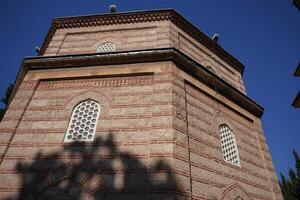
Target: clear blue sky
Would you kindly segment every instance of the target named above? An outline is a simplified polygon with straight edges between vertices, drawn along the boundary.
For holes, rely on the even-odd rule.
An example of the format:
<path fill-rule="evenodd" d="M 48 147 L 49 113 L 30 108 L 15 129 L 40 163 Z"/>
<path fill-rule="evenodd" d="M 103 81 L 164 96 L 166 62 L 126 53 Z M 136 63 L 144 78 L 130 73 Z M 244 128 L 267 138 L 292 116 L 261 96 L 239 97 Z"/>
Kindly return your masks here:
<path fill-rule="evenodd" d="M 0 95 L 4 94 L 6 87 L 14 81 L 23 57 L 35 55 L 34 47 L 41 45 L 50 26 L 51 21 L 54 17 L 104 13 L 108 11 L 109 4 L 118 4 L 118 12 L 164 8 L 174 8 L 205 33 L 210 36 L 217 31 L 221 37 L 219 42 L 224 48 L 245 65 L 244 79 L 248 95 L 266 109 L 262 119 L 263 126 L 277 172 L 287 173 L 289 167 L 295 166 L 291 151 L 295 148 L 300 154 L 300 109 L 295 109 L 290 106 L 296 94 L 300 88 L 300 79 L 292 76 L 300 59 L 300 11 L 292 4 L 292 0 L 252 0 L 248 1 L 234 0 L 223 1 L 217 0 L 174 1 L 166 0 L 153 0 L 143 1 L 139 0 L 117 1 L 91 0 L 1 0 L 0 5 L 1 28 L 0 35 L 0 65 L 1 69 L 0 80 Z"/>

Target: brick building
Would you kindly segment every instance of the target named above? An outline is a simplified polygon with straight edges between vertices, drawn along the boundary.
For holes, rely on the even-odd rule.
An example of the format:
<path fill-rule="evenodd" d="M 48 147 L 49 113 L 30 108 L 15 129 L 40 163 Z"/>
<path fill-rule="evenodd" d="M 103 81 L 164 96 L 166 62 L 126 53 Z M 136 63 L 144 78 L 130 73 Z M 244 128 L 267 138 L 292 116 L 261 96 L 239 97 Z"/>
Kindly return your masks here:
<path fill-rule="evenodd" d="M 278 200 L 282 197 L 260 121 L 264 109 L 247 96 L 243 82 L 244 66 L 215 42 L 204 34 L 174 10 L 156 10 L 136 12 L 72 17 L 54 19 L 38 56 L 24 59 L 19 72 L 9 107 L 0 125 L 1 162 L 0 169 L 0 199 L 183 199 L 230 200 L 234 199 L 253 200 Z"/>

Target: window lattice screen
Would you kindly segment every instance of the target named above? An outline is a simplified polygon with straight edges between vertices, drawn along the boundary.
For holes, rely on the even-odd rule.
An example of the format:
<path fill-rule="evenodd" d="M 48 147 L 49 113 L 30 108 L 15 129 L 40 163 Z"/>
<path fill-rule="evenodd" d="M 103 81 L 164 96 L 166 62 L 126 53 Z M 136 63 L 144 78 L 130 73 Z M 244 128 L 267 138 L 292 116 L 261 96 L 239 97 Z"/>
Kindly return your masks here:
<path fill-rule="evenodd" d="M 98 48 L 96 50 L 97 53 L 106 52 L 112 52 L 116 51 L 116 45 L 112 43 L 108 42 L 104 43 L 98 46 Z"/>
<path fill-rule="evenodd" d="M 67 131 L 65 135 L 64 142 L 83 141 L 93 141 L 99 116 L 100 114 L 100 105 L 96 102 L 92 100 L 86 100 L 77 105 L 74 109 L 71 117 Z"/>
<path fill-rule="evenodd" d="M 219 128 L 220 138 L 221 143 L 221 147 L 223 155 L 224 160 L 231 163 L 236 165 L 240 165 L 240 161 L 237 146 L 236 141 L 234 136 L 230 128 L 226 125 L 221 125 Z"/>

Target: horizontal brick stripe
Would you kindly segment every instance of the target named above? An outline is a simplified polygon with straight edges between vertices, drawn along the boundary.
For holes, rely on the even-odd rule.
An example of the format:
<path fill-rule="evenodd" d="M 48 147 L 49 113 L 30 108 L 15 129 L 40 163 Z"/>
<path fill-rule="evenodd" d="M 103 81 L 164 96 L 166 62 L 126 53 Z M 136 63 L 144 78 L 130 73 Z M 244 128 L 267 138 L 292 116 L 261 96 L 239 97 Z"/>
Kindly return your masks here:
<path fill-rule="evenodd" d="M 224 176 L 228 178 L 233 179 L 237 181 L 241 182 L 245 184 L 250 185 L 254 187 L 259 188 L 266 191 L 270 192 L 272 191 L 263 185 L 256 184 L 256 183 L 243 178 L 238 178 L 240 177 L 230 174 L 222 172 L 224 171 L 215 170 L 210 168 L 206 165 L 204 165 L 197 163 L 191 162 L 192 166 L 201 168 L 201 169 L 212 172 L 221 176 Z M 264 179 L 265 181 L 269 181 L 265 178 Z M 262 178 L 263 180 L 263 177 L 259 177 Z"/>
<path fill-rule="evenodd" d="M 139 145 L 158 144 L 174 144 L 174 141 L 165 139 L 157 140 L 147 139 L 149 140 L 138 140 L 130 141 L 118 142 L 116 141 L 111 144 L 111 145 L 118 146 L 130 146 L 130 145 L 134 146 Z M 69 145 L 63 142 L 50 142 L 52 143 L 46 142 L 12 142 L 11 145 L 13 147 L 65 147 Z M 99 147 L 103 146 L 105 147 L 108 145 L 102 144 L 96 144 L 91 142 L 89 143 L 80 143 L 75 145 L 78 146 L 83 147 L 88 146 Z M 0 141 L 0 145 L 2 144 Z"/>
<path fill-rule="evenodd" d="M 163 157 L 172 157 L 173 155 L 174 154 L 155 153 L 157 154 L 143 154 L 133 155 L 136 157 Z M 23 159 L 34 160 L 35 158 L 36 157 L 29 156 L 6 156 L 5 159 L 13 160 L 17 159 L 18 160 L 25 160 Z M 84 155 L 87 156 L 82 158 L 87 159 L 95 159 L 93 158 L 108 159 L 114 156 L 112 155 Z M 204 157 L 211 159 L 228 166 L 236 168 L 237 170 L 241 170 L 239 167 L 233 166 L 229 164 L 225 163 L 225 161 L 220 160 L 214 157 L 208 155 L 202 154 Z M 73 156 L 60 156 L 56 159 L 75 159 L 80 158 L 81 154 L 76 155 L 75 153 Z M 261 178 L 265 180 L 268 178 L 265 178 L 261 175 L 253 174 L 255 173 L 250 173 L 244 170 L 241 171 L 243 171 L 250 175 L 255 176 L 258 178 Z M 141 146 L 148 144 L 148 142 L 138 142 L 140 143 L 123 144 L 126 145 L 134 145 L 132 146 L 139 145 L 143 145 Z M 179 155 L 174 155 L 175 158 L 179 159 L 185 162 L 189 161 L 185 158 L 184 158 Z M 41 159 L 53 159 L 46 156 L 42 157 L 39 158 Z M 168 141 L 163 144 L 171 144 L 174 142 L 172 141 Z M 196 163 L 192 163 L 195 167 L 199 167 L 200 165 Z M 153 141 L 149 143 L 155 144 L 159 144 L 159 142 Z M 213 171 L 217 174 L 223 173 L 224 172 L 218 171 Z M 119 143 L 116 143 L 113 145 L 118 146 L 123 146 Z M 201 154 L 197 154 L 200 155 L 202 155 Z"/>
<path fill-rule="evenodd" d="M 140 78 L 134 77 L 128 77 L 124 78 L 119 77 L 118 79 L 112 78 L 91 79 L 85 80 L 84 79 L 80 80 L 64 81 L 59 81 L 41 82 L 39 85 L 37 90 L 48 90 L 67 89 L 71 89 L 75 88 L 78 89 L 82 88 L 101 87 L 121 86 L 140 85 L 148 85 L 153 83 L 153 78 L 154 77 L 150 76 L 148 77 L 144 77 Z"/>
<path fill-rule="evenodd" d="M 251 170 L 247 169 L 244 167 L 241 168 L 234 165 L 228 163 L 223 160 L 220 159 L 209 154 L 206 154 L 202 152 L 198 151 L 194 150 L 196 149 L 191 149 L 191 151 L 197 155 L 201 156 L 214 161 L 218 163 L 220 163 L 228 167 L 233 168 L 239 171 L 241 171 L 247 174 L 248 175 L 254 176 L 258 178 L 262 178 L 264 180 L 268 180 L 268 178 L 263 175 L 259 174 L 256 173 Z M 188 161 L 187 159 L 181 159 L 180 157 L 176 157 L 179 159 L 185 162 L 189 162 Z M 174 144 L 184 147 L 186 146 L 176 143 Z"/>
<path fill-rule="evenodd" d="M 189 86 L 186 90 L 187 94 L 188 95 L 198 101 L 202 103 L 208 105 L 206 106 L 211 107 L 210 103 L 208 102 L 215 101 L 208 96 L 207 96 L 203 93 L 202 92 L 195 89 Z M 245 127 L 246 127 L 251 131 L 249 132 L 254 132 L 253 126 L 251 122 L 250 124 L 249 121 L 245 120 L 239 120 L 242 119 L 240 116 L 235 116 L 237 115 L 230 110 L 228 110 L 230 114 L 229 114 L 225 112 L 223 113 L 227 115 L 225 116 L 233 120 L 239 124 L 241 124 Z M 203 100 L 203 98 L 206 98 L 208 101 Z M 249 137 L 254 137 L 250 135 L 249 135 Z"/>
<path fill-rule="evenodd" d="M 242 130 L 237 127 L 235 128 L 240 131 L 240 133 L 244 134 L 253 139 L 256 140 L 256 137 L 253 136 L 249 134 L 243 130 Z M 243 142 L 251 146 L 255 149 L 259 148 L 258 147 L 249 142 L 245 139 L 246 140 L 242 140 Z M 203 130 L 204 133 L 206 131 L 207 133 L 206 129 L 202 129 L 201 127 L 195 127 L 197 125 L 194 125 L 194 129 L 195 128 L 201 130 Z M 182 109 L 181 107 L 175 104 L 174 106 L 176 106 L 178 108 Z M 203 111 L 206 112 L 211 113 L 208 111 Z M 201 119 L 201 117 L 198 118 Z"/>
<path fill-rule="evenodd" d="M 99 120 L 105 120 L 124 119 L 148 119 L 153 117 L 157 117 L 164 116 L 168 117 L 168 116 L 172 117 L 173 115 L 174 114 L 170 113 L 172 111 L 166 111 L 168 112 L 163 112 L 157 113 L 159 112 L 153 112 L 151 116 L 151 114 L 139 114 L 121 115 L 111 115 L 103 116 L 105 115 L 100 116 Z M 42 117 L 34 118 L 24 117 L 22 121 L 23 122 L 31 122 L 50 121 L 54 121 L 52 122 L 59 121 L 68 121 L 70 117 L 69 115 L 70 114 L 59 117 L 54 117 L 56 118 L 51 117 L 51 118 Z"/>
<path fill-rule="evenodd" d="M 172 105 L 172 102 L 159 101 L 155 101 L 152 103 L 147 103 L 141 104 L 137 103 L 133 104 L 116 104 L 110 105 L 109 109 L 110 108 L 140 108 L 144 107 L 146 108 L 155 106 L 166 105 Z M 27 111 L 42 111 L 55 110 L 59 111 L 64 109 L 66 108 L 62 105 L 60 106 L 32 106 L 28 107 Z M 16 107 L 15 110 L 21 110 L 21 108 Z"/>
<path fill-rule="evenodd" d="M 245 145 L 239 145 L 239 149 L 240 148 L 243 150 L 248 151 L 246 152 L 252 155 L 255 156 L 260 159 L 261 159 L 260 155 L 258 154 L 252 153 L 259 148 L 253 145 L 247 141 L 243 139 L 240 140 L 240 141 L 247 145 L 252 149 L 253 147 L 253 150 L 249 150 L 248 148 L 245 148 Z M 199 130 L 199 131 L 210 135 L 211 136 L 212 136 L 219 140 L 219 138 L 216 134 L 212 133 L 210 133 L 205 129 L 200 126 L 198 126 L 194 124 L 189 124 L 189 126 L 193 127 L 195 129 Z M 185 134 L 186 134 L 186 130 L 181 130 L 183 129 L 175 125 L 173 126 L 175 126 L 175 130 L 177 130 Z M 190 133 L 190 135 L 192 134 L 194 133 Z"/>
<path fill-rule="evenodd" d="M 0 133 L 14 133 L 15 129 L 14 129 L 0 128 Z"/>
<path fill-rule="evenodd" d="M 100 174 L 123 173 L 132 174 L 142 174 L 146 172 L 143 170 L 129 170 L 131 171 L 125 170 L 109 170 L 107 171 L 103 170 L 102 169 Z M 199 182 L 205 184 L 216 187 L 220 188 L 225 187 L 225 185 L 220 183 L 215 182 L 211 180 L 208 180 L 197 177 L 198 178 L 193 178 L 193 181 Z M 189 177 L 189 174 L 176 170 L 158 170 L 160 171 L 154 170 L 149 170 L 149 173 L 171 173 L 184 176 Z M 255 187 L 259 187 L 259 188 L 267 191 L 271 191 L 261 186 L 257 185 L 254 184 L 254 185 L 247 181 L 239 179 L 240 178 L 235 178 L 235 180 L 236 180 Z M 16 171 L 11 171 L 0 171 L 1 174 L 8 174 L 10 173 L 17 174 Z M 226 175 L 230 177 L 228 178 L 233 178 L 232 175 Z M 220 172 L 219 173 L 220 175 L 224 175 L 224 173 Z M 208 170 L 210 168 L 203 168 L 204 170 Z M 0 188 L 1 191 L 3 191 L 3 188 Z M 45 157 L 43 157 L 43 159 L 48 159 Z M 73 159 L 76 156 L 72 156 Z M 141 154 L 140 156 L 137 157 L 141 157 Z M 134 155 L 135 157 L 137 156 L 135 155 Z M 30 172 L 31 171 L 27 172 L 30 173 Z M 167 155 L 170 156 L 172 155 Z"/>
<path fill-rule="evenodd" d="M 116 94 L 112 93 L 111 95 L 110 93 L 110 97 L 115 97 L 138 96 L 144 96 L 153 95 L 153 92 L 124 92 L 120 91 Z M 70 99 L 70 97 L 71 96 L 62 94 L 63 95 L 50 95 L 52 96 L 46 95 L 44 96 L 42 95 L 35 96 L 31 99 L 34 100 L 50 100 L 54 99 L 57 100 L 61 99 L 63 100 Z M 158 90 L 157 93 L 163 92 L 167 92 L 168 91 Z"/>
<path fill-rule="evenodd" d="M 250 164 L 255 167 L 262 169 L 266 170 L 265 169 L 264 166 L 257 164 L 259 163 L 253 162 L 249 162 L 248 158 L 247 160 L 244 160 L 241 158 L 242 161 L 248 164 Z M 192 152 L 198 155 L 202 155 L 200 156 L 204 155 L 203 153 L 198 150 L 194 149 L 190 149 L 191 151 Z M 229 164 L 228 162 L 228 164 L 224 161 L 222 159 L 222 164 L 232 165 L 233 164 Z M 213 158 L 219 161 L 221 161 L 221 160 L 215 157 L 213 157 Z M 211 155 L 207 154 L 205 155 L 207 155 L 212 158 L 212 157 Z M 241 170 L 239 167 L 237 169 Z M 245 166 L 242 167 L 245 168 Z"/>
<path fill-rule="evenodd" d="M 89 171 L 89 173 L 93 173 L 96 177 L 97 175 L 114 174 L 123 173 L 128 175 L 131 174 L 137 174 L 135 175 L 142 174 L 146 174 L 151 173 L 149 174 L 157 173 L 161 173 L 181 175 L 182 176 L 189 177 L 189 175 L 188 173 L 184 173 L 178 170 L 156 170 L 152 169 L 144 171 L 146 170 L 144 169 L 130 169 L 132 170 L 111 169 L 109 170 L 101 169 L 101 171 Z M 200 178 L 201 177 L 197 177 L 192 179 L 194 181 L 212 186 L 219 188 L 222 188 L 226 186 L 227 185 L 216 182 L 212 180 Z M 25 174 L 23 173 L 30 174 L 35 172 L 39 172 L 34 170 L 29 171 L 25 171 L 21 173 L 20 172 L 11 170 L 12 171 L 5 171 L 1 170 L 0 173 L 1 174 Z M 252 186 L 249 182 L 246 182 L 244 183 Z M 271 192 L 270 191 L 266 189 L 260 188 L 269 192 Z M 238 181 L 242 182 L 241 180 L 235 179 Z M 253 186 L 256 187 L 258 186 Z"/>

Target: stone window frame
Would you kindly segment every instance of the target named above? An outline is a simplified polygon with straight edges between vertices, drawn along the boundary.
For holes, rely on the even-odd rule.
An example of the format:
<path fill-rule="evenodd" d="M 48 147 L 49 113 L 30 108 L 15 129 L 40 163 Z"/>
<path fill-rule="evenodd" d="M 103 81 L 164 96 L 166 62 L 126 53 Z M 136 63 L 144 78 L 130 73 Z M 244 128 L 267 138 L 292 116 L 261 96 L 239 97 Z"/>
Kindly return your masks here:
<path fill-rule="evenodd" d="M 240 159 L 238 147 L 235 135 L 231 128 L 225 123 L 223 123 L 219 125 L 219 132 L 220 144 L 223 157 L 223 160 L 226 161 L 226 162 L 240 167 Z M 225 135 L 222 136 L 222 133 L 224 133 L 224 127 L 227 128 L 227 135 L 223 136 Z M 222 129 L 223 127 L 223 131 Z M 229 145 L 229 149 L 228 147 Z"/>
<path fill-rule="evenodd" d="M 78 103 L 73 107 L 67 130 L 66 130 L 63 142 L 65 143 L 78 142 L 90 142 L 94 141 L 96 131 L 99 118 L 100 118 L 101 110 L 101 104 L 95 100 L 88 98 L 84 100 L 83 100 Z M 82 115 L 79 114 L 82 113 Z"/>
<path fill-rule="evenodd" d="M 214 118 L 214 122 L 212 125 L 212 130 L 214 134 L 218 139 L 220 141 L 218 141 L 220 149 L 220 158 L 225 162 L 236 167 L 242 168 L 242 159 L 241 159 L 238 145 L 239 141 L 239 134 L 238 136 L 239 130 L 235 127 L 234 123 L 231 123 L 231 119 L 222 113 L 218 113 Z M 231 131 L 233 136 L 234 136 L 237 152 L 238 153 L 239 163 L 238 165 L 231 162 L 225 160 L 223 156 L 221 141 L 221 139 L 219 131 L 220 131 L 219 129 L 222 124 L 224 124 L 228 126 Z"/>

